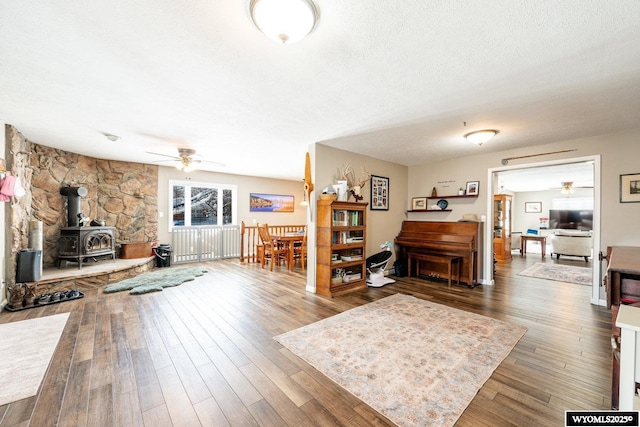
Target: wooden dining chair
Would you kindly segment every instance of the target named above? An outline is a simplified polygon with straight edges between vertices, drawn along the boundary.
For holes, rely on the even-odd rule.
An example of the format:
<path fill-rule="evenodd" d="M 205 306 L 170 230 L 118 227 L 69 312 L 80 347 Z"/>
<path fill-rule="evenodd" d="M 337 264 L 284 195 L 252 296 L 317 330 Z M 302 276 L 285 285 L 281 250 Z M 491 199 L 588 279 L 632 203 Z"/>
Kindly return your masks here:
<path fill-rule="evenodd" d="M 263 269 L 268 259 L 270 262 L 270 270 L 273 271 L 273 266 L 276 262 L 280 266 L 280 262 L 286 259 L 288 251 L 287 248 L 282 245 L 271 237 L 267 224 L 258 225 L 259 236 L 262 241 L 262 245 L 263 247 L 260 254 L 260 264 Z"/>
<path fill-rule="evenodd" d="M 298 260 L 300 260 L 301 267 L 304 271 L 306 265 L 307 257 L 307 227 L 305 226 L 302 240 L 298 243 L 297 241 L 294 245 L 294 264 Z"/>

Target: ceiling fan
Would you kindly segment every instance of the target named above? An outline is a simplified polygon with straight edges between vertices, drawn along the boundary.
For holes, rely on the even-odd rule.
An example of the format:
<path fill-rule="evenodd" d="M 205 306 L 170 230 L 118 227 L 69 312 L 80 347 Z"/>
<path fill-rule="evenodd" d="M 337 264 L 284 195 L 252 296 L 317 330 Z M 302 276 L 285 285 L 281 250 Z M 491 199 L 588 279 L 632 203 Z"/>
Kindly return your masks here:
<path fill-rule="evenodd" d="M 207 163 L 216 166 L 223 167 L 224 164 L 216 162 L 209 161 L 205 161 L 198 159 L 194 159 L 194 156 L 196 156 L 196 152 L 194 149 L 186 148 L 178 148 L 178 156 L 173 156 L 160 153 L 148 152 L 146 153 L 170 158 L 170 160 L 157 160 L 153 162 L 155 163 L 171 161 L 176 162 L 176 168 L 187 172 L 191 171 L 195 169 L 195 164 L 202 163 Z"/>

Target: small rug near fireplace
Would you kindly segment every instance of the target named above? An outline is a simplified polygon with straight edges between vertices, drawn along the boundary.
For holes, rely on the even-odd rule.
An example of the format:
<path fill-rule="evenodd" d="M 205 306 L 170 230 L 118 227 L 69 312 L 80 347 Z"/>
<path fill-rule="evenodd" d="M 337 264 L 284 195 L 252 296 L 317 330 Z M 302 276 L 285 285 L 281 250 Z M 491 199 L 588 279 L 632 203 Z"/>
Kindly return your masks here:
<path fill-rule="evenodd" d="M 166 287 L 170 287 L 179 285 L 187 281 L 195 280 L 196 277 L 201 276 L 208 271 L 205 267 L 174 267 L 172 268 L 161 268 L 155 271 L 143 274 L 106 286 L 103 292 L 108 293 L 118 292 L 126 290 L 130 290 L 130 294 L 139 294 L 157 291 L 161 291 Z"/>
<path fill-rule="evenodd" d="M 526 331 L 524 327 L 422 300 L 411 296 L 396 294 L 275 337 L 277 341 L 354 395 L 398 425 L 403 426 L 452 426 L 493 372 L 509 353 Z"/>
<path fill-rule="evenodd" d="M 0 406 L 36 395 L 39 387 L 43 379 L 68 319 L 70 313 L 62 313 L 55 315 L 8 323 L 0 324 Z"/>
<path fill-rule="evenodd" d="M 538 262 L 533 265 L 518 273 L 518 275 L 523 276 L 538 278 L 584 285 L 592 285 L 592 269 L 587 267 L 582 267 Z"/>

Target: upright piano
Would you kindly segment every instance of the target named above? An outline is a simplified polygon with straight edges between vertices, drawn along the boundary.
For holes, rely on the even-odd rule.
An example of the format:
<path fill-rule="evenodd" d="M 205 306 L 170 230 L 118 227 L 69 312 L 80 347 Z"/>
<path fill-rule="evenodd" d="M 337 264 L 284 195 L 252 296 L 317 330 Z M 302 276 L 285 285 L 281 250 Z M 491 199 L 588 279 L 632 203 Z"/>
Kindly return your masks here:
<path fill-rule="evenodd" d="M 407 258 L 409 253 L 419 253 L 461 256 L 460 275 L 460 280 L 473 288 L 477 283 L 478 265 L 478 251 L 480 223 L 476 222 L 408 221 L 403 221 L 401 231 L 395 239 L 396 251 L 396 257 L 401 260 L 407 265 Z M 432 275 L 439 276 L 446 273 L 441 264 L 420 263 L 420 270 L 415 274 Z"/>

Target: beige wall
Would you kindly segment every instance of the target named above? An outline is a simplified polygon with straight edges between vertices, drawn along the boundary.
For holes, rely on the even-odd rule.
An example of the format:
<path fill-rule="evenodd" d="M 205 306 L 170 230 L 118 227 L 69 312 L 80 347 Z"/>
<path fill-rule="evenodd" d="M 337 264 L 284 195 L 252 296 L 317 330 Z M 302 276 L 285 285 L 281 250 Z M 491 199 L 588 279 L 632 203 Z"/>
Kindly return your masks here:
<path fill-rule="evenodd" d="M 637 219 L 640 215 L 640 203 L 619 203 L 619 175 L 640 172 L 640 130 L 636 130 L 542 145 L 507 151 L 499 151 L 430 164 L 409 167 L 409 187 L 408 198 L 429 195 L 432 187 L 448 183 L 455 189 L 460 183 L 472 180 L 480 180 L 480 196 L 476 199 L 459 199 L 465 202 L 451 203 L 452 212 L 433 214 L 438 216 L 438 220 L 458 220 L 463 213 L 475 213 L 479 215 L 487 215 L 487 192 L 490 188 L 487 178 L 487 170 L 502 167 L 501 160 L 508 157 L 523 156 L 563 150 L 576 150 L 570 152 L 508 161 L 510 166 L 532 164 L 547 161 L 601 155 L 601 239 L 600 248 L 594 248 L 594 252 L 605 251 L 607 246 L 614 245 L 640 246 L 640 231 L 637 226 Z M 478 152 L 487 151 L 499 146 L 500 135 L 484 146 L 478 148 Z M 424 219 L 435 220 L 435 215 Z"/>
<path fill-rule="evenodd" d="M 367 234 L 366 239 L 367 245 L 366 249 L 367 257 L 380 251 L 379 245 L 387 241 L 393 242 L 399 231 L 406 212 L 408 187 L 407 167 L 362 155 L 333 148 L 317 143 L 315 164 L 317 168 L 315 172 L 316 199 L 324 187 L 335 183 L 340 178 L 339 174 L 343 166 L 349 163 L 356 173 L 357 178 L 361 176 L 361 168 L 365 167 L 372 175 L 381 176 L 389 178 L 389 211 L 374 211 L 367 209 Z M 370 183 L 368 182 L 363 190 L 364 202 L 370 203 Z"/>
<path fill-rule="evenodd" d="M 574 148 L 572 152 L 509 161 L 509 165 L 523 165 L 537 162 L 597 155 L 601 156 L 601 251 L 610 245 L 640 246 L 640 232 L 637 227 L 637 219 L 640 215 L 640 203 L 619 203 L 619 174 L 640 173 L 640 130 L 542 145 L 508 151 L 500 151 L 435 163 L 408 167 L 318 144 L 311 146 L 316 199 L 322 188 L 335 182 L 341 167 L 349 162 L 358 172 L 363 165 L 373 174 L 390 178 L 390 211 L 368 211 L 367 256 L 379 251 L 378 245 L 386 241 L 393 242 L 409 209 L 412 197 L 428 196 L 435 185 L 441 195 L 452 194 L 468 181 L 480 181 L 479 198 L 449 200 L 452 213 L 410 214 L 408 219 L 456 221 L 465 213 L 476 213 L 479 217 L 487 213 L 487 169 L 501 167 L 501 158 L 522 156 Z M 306 208 L 299 206 L 303 193 L 302 176 L 300 182 L 200 171 L 196 171 L 186 174 L 170 167 L 160 167 L 158 178 L 158 206 L 163 215 L 159 220 L 159 241 L 169 243 L 168 222 L 170 215 L 168 181 L 189 179 L 198 182 L 233 184 L 238 185 L 238 218 L 249 226 L 253 221 L 274 224 L 306 224 Z M 296 202 L 295 213 L 250 213 L 248 205 L 250 192 L 294 195 Z M 478 149 L 479 153 L 500 145 L 500 136 Z M 4 258 L 7 237 L 3 228 L 0 248 Z M 368 184 L 363 191 L 366 203 L 371 198 Z M 4 131 L 0 140 L 0 150 L 6 152 Z M 6 280 L 6 260 L 2 265 L 2 278 Z M 0 212 L 0 218 L 5 219 L 7 204 Z M 4 297 L 3 288 L 0 296 Z"/>
<path fill-rule="evenodd" d="M 158 174 L 158 199 L 159 219 L 158 234 L 160 243 L 170 243 L 169 222 L 171 211 L 169 204 L 169 180 L 189 180 L 195 182 L 202 182 L 214 184 L 228 184 L 237 185 L 238 191 L 237 196 L 238 200 L 237 211 L 239 225 L 243 220 L 247 226 L 257 223 L 267 223 L 273 225 L 293 225 L 306 223 L 306 208 L 299 205 L 303 198 L 303 176 L 299 181 L 291 181 L 204 171 L 194 171 L 187 173 L 180 171 L 173 167 L 160 167 Z M 293 195 L 295 199 L 294 213 L 249 212 L 249 193 L 265 193 L 272 194 Z"/>

